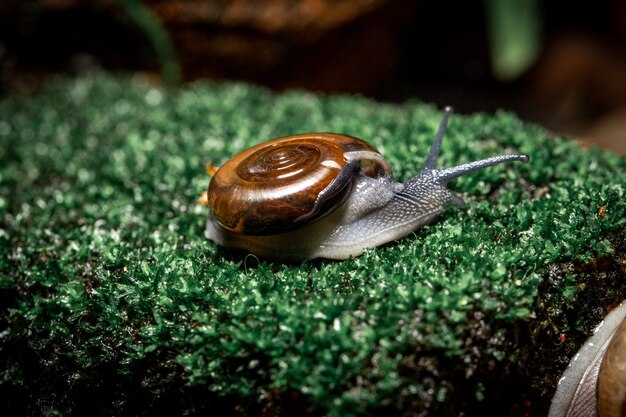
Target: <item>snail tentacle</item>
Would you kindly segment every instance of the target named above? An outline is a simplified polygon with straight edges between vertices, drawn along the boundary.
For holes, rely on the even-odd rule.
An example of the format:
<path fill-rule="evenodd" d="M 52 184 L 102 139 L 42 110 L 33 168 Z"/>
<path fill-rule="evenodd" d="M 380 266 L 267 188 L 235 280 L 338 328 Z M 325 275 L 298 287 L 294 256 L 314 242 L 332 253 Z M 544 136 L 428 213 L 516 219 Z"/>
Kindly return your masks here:
<path fill-rule="evenodd" d="M 503 163 L 514 161 L 520 161 L 526 163 L 529 161 L 528 155 L 522 154 L 511 154 L 509 155 L 500 155 L 472 162 L 449 168 L 434 170 L 435 176 L 437 177 L 438 181 L 444 184 L 451 180 L 464 175 L 489 167 Z"/>
<path fill-rule="evenodd" d="M 447 126 L 448 120 L 450 116 L 454 110 L 451 106 L 444 107 L 444 114 L 442 120 L 439 125 L 437 133 L 430 150 L 426 161 L 423 168 L 423 171 L 430 171 L 435 169 L 437 160 L 439 155 L 440 151 L 441 144 L 443 140 Z"/>

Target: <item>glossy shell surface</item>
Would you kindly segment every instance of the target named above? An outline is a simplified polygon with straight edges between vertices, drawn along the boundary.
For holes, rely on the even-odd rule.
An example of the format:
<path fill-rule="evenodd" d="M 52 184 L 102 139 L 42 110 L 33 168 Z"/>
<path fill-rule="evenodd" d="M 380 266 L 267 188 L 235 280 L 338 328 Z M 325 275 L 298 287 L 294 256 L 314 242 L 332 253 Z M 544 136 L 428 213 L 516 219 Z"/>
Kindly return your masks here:
<path fill-rule="evenodd" d="M 350 154 L 378 153 L 374 147 L 359 139 L 344 135 L 316 133 L 290 136 L 272 140 L 252 147 L 236 155 L 219 168 L 213 177 L 208 189 L 208 201 L 213 215 L 222 227 L 233 232 L 254 235 L 266 235 L 284 232 L 312 222 L 330 212 L 334 206 L 340 203 L 350 189 L 354 172 L 359 166 L 359 162 L 348 165 L 351 161 Z"/>
<path fill-rule="evenodd" d="M 626 390 L 626 299 L 619 306 L 612 310 L 596 328 L 593 335 L 587 340 L 570 362 L 559 381 L 556 392 L 553 398 L 548 417 L 606 417 L 625 416 L 624 397 Z"/>
<path fill-rule="evenodd" d="M 598 402 L 597 409 L 599 417 L 617 417 L 626 415 L 626 319 L 623 319 L 621 323 L 617 328 L 608 346 L 603 358 L 599 371 L 597 392 Z"/>

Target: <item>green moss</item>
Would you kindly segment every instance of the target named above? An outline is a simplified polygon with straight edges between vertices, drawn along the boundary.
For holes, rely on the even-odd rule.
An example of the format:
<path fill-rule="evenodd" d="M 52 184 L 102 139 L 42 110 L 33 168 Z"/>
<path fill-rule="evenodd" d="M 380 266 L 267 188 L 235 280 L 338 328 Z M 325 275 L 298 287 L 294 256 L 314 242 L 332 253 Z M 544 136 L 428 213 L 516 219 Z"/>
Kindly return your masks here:
<path fill-rule="evenodd" d="M 591 279 L 584 266 L 597 259 L 608 259 L 613 267 L 624 253 L 626 160 L 606 152 L 579 149 L 572 141 L 557 138 L 504 112 L 452 117 L 439 164 L 449 166 L 512 150 L 531 154 L 531 163 L 491 168 L 454 181 L 450 187 L 465 197 L 468 209 L 449 208 L 440 220 L 404 239 L 345 262 L 314 261 L 288 266 L 222 250 L 202 237 L 207 212 L 196 200 L 210 181 L 203 168 L 208 159 L 218 164 L 251 144 L 274 137 L 308 131 L 336 131 L 370 140 L 390 161 L 399 179 L 407 179 L 421 168 L 442 114 L 436 108 L 416 102 L 392 106 L 350 96 L 319 96 L 302 92 L 273 93 L 248 85 L 199 83 L 171 93 L 131 79 L 99 75 L 59 82 L 37 95 L 0 101 L 0 283 L 2 304 L 1 373 L 5 407 L 30 414 L 68 414 L 98 410 L 118 414 L 193 414 L 219 410 L 222 415 L 259 414 L 366 415 L 415 414 L 425 409 L 433 415 L 479 414 L 484 409 L 506 411 L 522 400 L 502 386 L 529 386 L 524 367 L 538 343 L 555 344 L 533 336 L 586 296 L 585 283 Z M 597 301 L 606 306 L 625 292 L 614 267 L 608 277 L 613 291 Z M 545 391 L 535 406 L 544 412 L 550 393 Z M 542 369 L 554 379 L 559 371 Z"/>

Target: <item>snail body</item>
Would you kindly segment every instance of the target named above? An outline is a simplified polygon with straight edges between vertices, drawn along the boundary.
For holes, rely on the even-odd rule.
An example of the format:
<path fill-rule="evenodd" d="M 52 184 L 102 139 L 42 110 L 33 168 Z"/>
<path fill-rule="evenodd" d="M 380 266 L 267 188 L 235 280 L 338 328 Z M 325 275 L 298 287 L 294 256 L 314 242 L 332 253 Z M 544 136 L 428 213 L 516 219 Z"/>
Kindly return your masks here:
<path fill-rule="evenodd" d="M 596 328 L 593 335 L 587 340 L 579 351 L 573 358 L 560 379 L 552 401 L 548 417 L 626 417 L 626 299 L 619 306 L 612 310 Z"/>
<path fill-rule="evenodd" d="M 364 250 L 404 237 L 439 216 L 448 200 L 462 207 L 464 202 L 446 188 L 446 183 L 454 178 L 483 168 L 510 161 L 528 161 L 528 155 L 501 155 L 451 168 L 436 169 L 435 165 L 449 116 L 453 110 L 448 106 L 425 165 L 419 174 L 402 184 L 394 179 L 390 165 L 376 149 L 366 142 L 349 136 L 326 133 L 303 134 L 272 140 L 253 147 L 235 156 L 218 169 L 212 179 L 207 192 L 208 204 L 211 210 L 205 233 L 208 238 L 223 246 L 243 249 L 263 257 L 285 260 L 294 260 L 320 258 L 341 259 L 362 254 Z"/>

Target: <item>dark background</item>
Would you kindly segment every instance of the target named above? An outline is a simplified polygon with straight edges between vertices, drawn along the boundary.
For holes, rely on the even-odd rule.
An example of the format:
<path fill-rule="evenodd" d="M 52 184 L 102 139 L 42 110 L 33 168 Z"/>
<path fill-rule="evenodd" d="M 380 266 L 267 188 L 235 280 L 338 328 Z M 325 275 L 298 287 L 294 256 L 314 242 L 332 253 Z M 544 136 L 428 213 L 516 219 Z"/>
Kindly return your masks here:
<path fill-rule="evenodd" d="M 359 93 L 383 101 L 399 101 L 415 98 L 440 105 L 453 105 L 459 112 L 490 111 L 502 108 L 516 112 L 521 117 L 592 144 L 626 154 L 626 2 L 615 0 L 591 2 L 539 1 L 540 38 L 538 58 L 512 80 L 502 81 L 493 75 L 488 18 L 489 1 L 329 0 L 247 0 L 213 1 L 196 0 L 144 1 L 132 0 L 162 23 L 171 40 L 183 83 L 203 79 L 248 80 L 274 89 L 301 88 L 317 91 Z M 144 29 L 121 2 L 113 0 L 1 0 L 0 5 L 0 95 L 19 94 L 36 90 L 56 75 L 73 75 L 96 69 L 137 72 L 160 83 L 163 58 L 156 50 L 154 36 Z"/>

